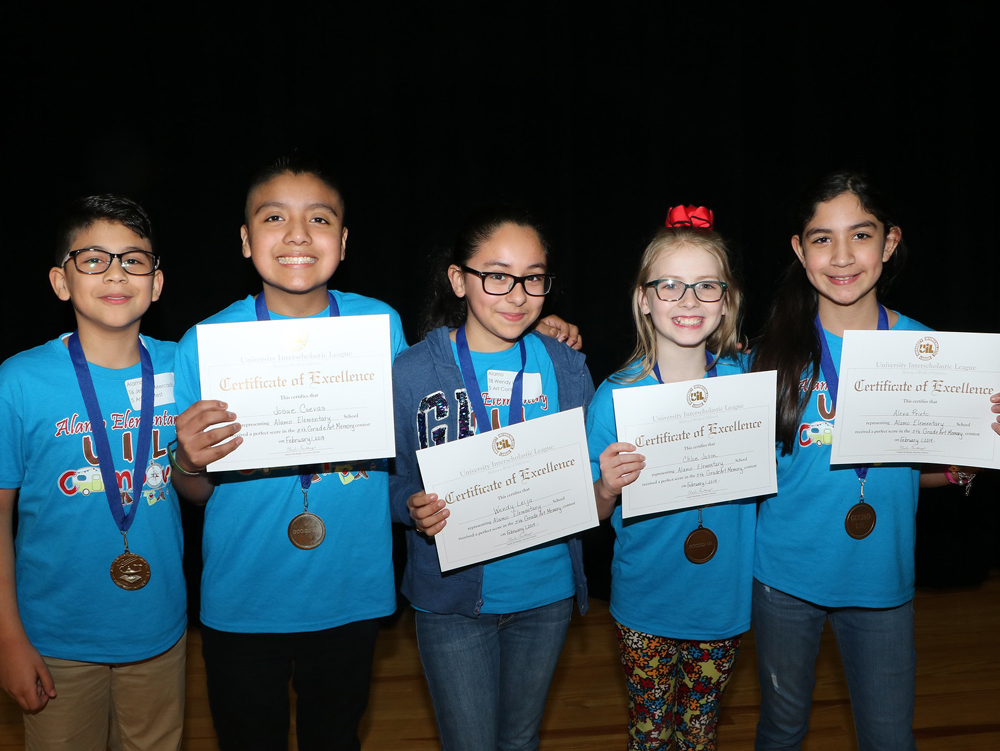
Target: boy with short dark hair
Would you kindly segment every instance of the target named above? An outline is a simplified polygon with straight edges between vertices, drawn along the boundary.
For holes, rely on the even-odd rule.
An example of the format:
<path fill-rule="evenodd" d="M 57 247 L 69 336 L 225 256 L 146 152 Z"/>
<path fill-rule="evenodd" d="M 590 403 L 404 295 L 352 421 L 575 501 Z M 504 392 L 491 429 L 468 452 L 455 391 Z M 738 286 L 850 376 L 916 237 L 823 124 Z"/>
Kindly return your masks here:
<path fill-rule="evenodd" d="M 66 216 L 55 266 L 48 274 L 57 297 L 73 305 L 78 331 L 16 355 L 0 366 L 0 597 L 0 684 L 24 708 L 27 749 L 104 749 L 107 745 L 154 750 L 180 748 L 183 716 L 186 609 L 179 507 L 170 486 L 166 446 L 174 437 L 173 365 L 175 345 L 138 336 L 141 318 L 162 289 L 163 277 L 151 245 L 149 219 L 141 207 L 126 198 L 106 195 L 79 199 Z M 11 537 L 14 505 L 18 511 L 18 537 Z"/>
<path fill-rule="evenodd" d="M 206 503 L 202 589 L 202 635 L 211 713 L 222 751 L 286 748 L 289 729 L 288 681 L 297 693 L 296 730 L 299 750 L 359 749 L 358 727 L 367 705 L 379 619 L 395 612 L 395 596 L 386 460 L 312 468 L 283 467 L 209 474 L 204 467 L 232 452 L 243 439 L 224 442 L 241 429 L 224 402 L 201 400 L 197 330 L 192 327 L 178 345 L 177 366 L 178 438 L 173 479 L 179 491 L 195 502 Z M 251 259 L 264 285 L 262 293 L 237 302 L 202 323 L 231 323 L 275 318 L 389 314 L 392 358 L 407 348 L 398 314 L 382 301 L 326 288 L 345 256 L 347 235 L 342 192 L 321 163 L 299 155 L 279 159 L 262 169 L 250 183 L 241 235 L 243 256 Z M 305 550 L 290 539 L 289 521 L 303 516 L 303 490 L 308 487 L 309 512 L 325 519 L 325 540 Z M 554 317 L 545 332 L 579 348 L 578 330 Z"/>

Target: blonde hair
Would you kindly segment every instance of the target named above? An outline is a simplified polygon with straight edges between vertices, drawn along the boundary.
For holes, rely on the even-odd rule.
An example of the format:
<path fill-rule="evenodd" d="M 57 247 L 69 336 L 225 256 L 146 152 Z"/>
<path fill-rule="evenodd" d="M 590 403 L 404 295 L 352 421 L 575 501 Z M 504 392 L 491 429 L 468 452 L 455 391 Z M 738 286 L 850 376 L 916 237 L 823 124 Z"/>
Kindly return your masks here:
<path fill-rule="evenodd" d="M 653 266 L 663 252 L 687 246 L 705 250 L 717 260 L 720 270 L 720 280 L 728 285 L 724 295 L 728 310 L 717 329 L 710 335 L 706 342 L 707 349 L 715 353 L 717 360 L 724 357 L 733 357 L 738 350 L 740 316 L 742 312 L 742 289 L 730 262 L 730 253 L 720 235 L 711 230 L 688 227 L 669 227 L 660 230 L 645 249 L 635 283 L 632 288 L 632 309 L 636 330 L 636 345 L 629 358 L 620 370 L 612 376 L 612 380 L 621 383 L 631 383 L 642 379 L 652 373 L 657 358 L 656 335 L 650 316 L 643 314 L 639 303 Z M 639 372 L 629 372 L 631 364 L 639 362 L 640 366 Z"/>

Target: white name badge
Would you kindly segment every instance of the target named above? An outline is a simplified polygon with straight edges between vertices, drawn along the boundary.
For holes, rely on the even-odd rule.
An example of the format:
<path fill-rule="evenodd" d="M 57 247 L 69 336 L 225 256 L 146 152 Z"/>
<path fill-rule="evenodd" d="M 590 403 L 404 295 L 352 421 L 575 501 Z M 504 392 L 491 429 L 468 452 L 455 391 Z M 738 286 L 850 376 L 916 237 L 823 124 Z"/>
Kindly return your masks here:
<path fill-rule="evenodd" d="M 174 403 L 174 372 L 165 373 L 155 373 L 154 378 L 154 406 Z M 139 410 L 141 406 L 141 377 L 126 380 L 125 384 L 130 402 L 133 410 Z"/>

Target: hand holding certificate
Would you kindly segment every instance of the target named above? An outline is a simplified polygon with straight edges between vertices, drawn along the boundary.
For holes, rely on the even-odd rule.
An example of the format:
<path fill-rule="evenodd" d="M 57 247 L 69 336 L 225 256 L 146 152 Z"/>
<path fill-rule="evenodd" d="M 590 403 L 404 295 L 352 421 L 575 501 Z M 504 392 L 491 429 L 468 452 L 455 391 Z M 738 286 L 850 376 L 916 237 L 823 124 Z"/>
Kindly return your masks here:
<path fill-rule="evenodd" d="M 582 411 L 581 407 L 418 451 L 416 455 L 425 489 L 445 502 L 450 514 L 445 527 L 434 537 L 442 572 L 485 561 L 573 534 L 598 524 Z"/>
<path fill-rule="evenodd" d="M 705 505 L 776 492 L 776 471 L 774 455 L 775 371 L 614 390 L 613 394 L 618 440 L 633 444 L 646 458 L 646 465 L 637 480 L 622 489 L 622 514 L 624 518 L 659 512 Z"/>
<path fill-rule="evenodd" d="M 385 315 L 280 320 L 203 325 L 197 326 L 202 397 L 226 402 L 240 421 L 243 443 L 229 455 L 209 465 L 209 472 L 391 457 L 395 455 L 393 426 L 389 318 Z"/>
<path fill-rule="evenodd" d="M 995 416 L 990 411 L 990 396 L 1000 390 L 1000 334 L 912 331 L 848 331 L 844 335 L 834 440 L 831 453 L 831 464 L 866 464 L 874 462 L 922 462 L 1000 468 L 1000 440 L 991 428 Z"/>

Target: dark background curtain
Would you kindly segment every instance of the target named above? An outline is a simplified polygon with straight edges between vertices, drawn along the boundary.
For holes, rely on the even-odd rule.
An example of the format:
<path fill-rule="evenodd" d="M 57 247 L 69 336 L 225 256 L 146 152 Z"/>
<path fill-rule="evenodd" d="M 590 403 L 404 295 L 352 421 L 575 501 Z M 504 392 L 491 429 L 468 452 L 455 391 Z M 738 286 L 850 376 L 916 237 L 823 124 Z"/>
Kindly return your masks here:
<path fill-rule="evenodd" d="M 581 325 L 594 378 L 599 382 L 623 362 L 633 343 L 627 292 L 640 252 L 672 204 L 695 203 L 715 209 L 718 228 L 739 254 L 748 292 L 746 333 L 758 331 L 781 269 L 791 260 L 789 214 L 801 183 L 837 167 L 859 167 L 877 176 L 896 200 L 912 258 L 887 304 L 937 329 L 998 331 L 995 220 L 995 64 L 986 34 L 986 4 L 960 4 L 950 15 L 825 5 L 784 15 L 760 4 L 611 3 L 592 13 L 577 3 L 498 4 L 489 9 L 429 3 L 295 6 L 245 2 L 237 14 L 152 3 L 119 15 L 46 9 L 8 18 L 4 137 L 6 287 L 1 358 L 72 329 L 71 307 L 57 303 L 46 280 L 55 244 L 50 222 L 64 200 L 83 194 L 118 191 L 149 207 L 166 278 L 164 297 L 148 312 L 144 332 L 168 340 L 235 299 L 260 289 L 252 267 L 238 252 L 246 178 L 266 159 L 296 146 L 317 153 L 343 178 L 350 232 L 347 257 L 332 285 L 383 299 L 398 308 L 413 342 L 431 254 L 446 245 L 465 213 L 486 201 L 525 203 L 547 225 L 558 289 L 547 308 Z M 983 577 L 996 543 L 996 483 L 983 476 L 970 504 L 951 487 L 942 492 L 921 547 L 935 571 L 938 556 L 974 560 Z M 958 528 L 967 554 L 940 540 L 945 528 Z"/>

